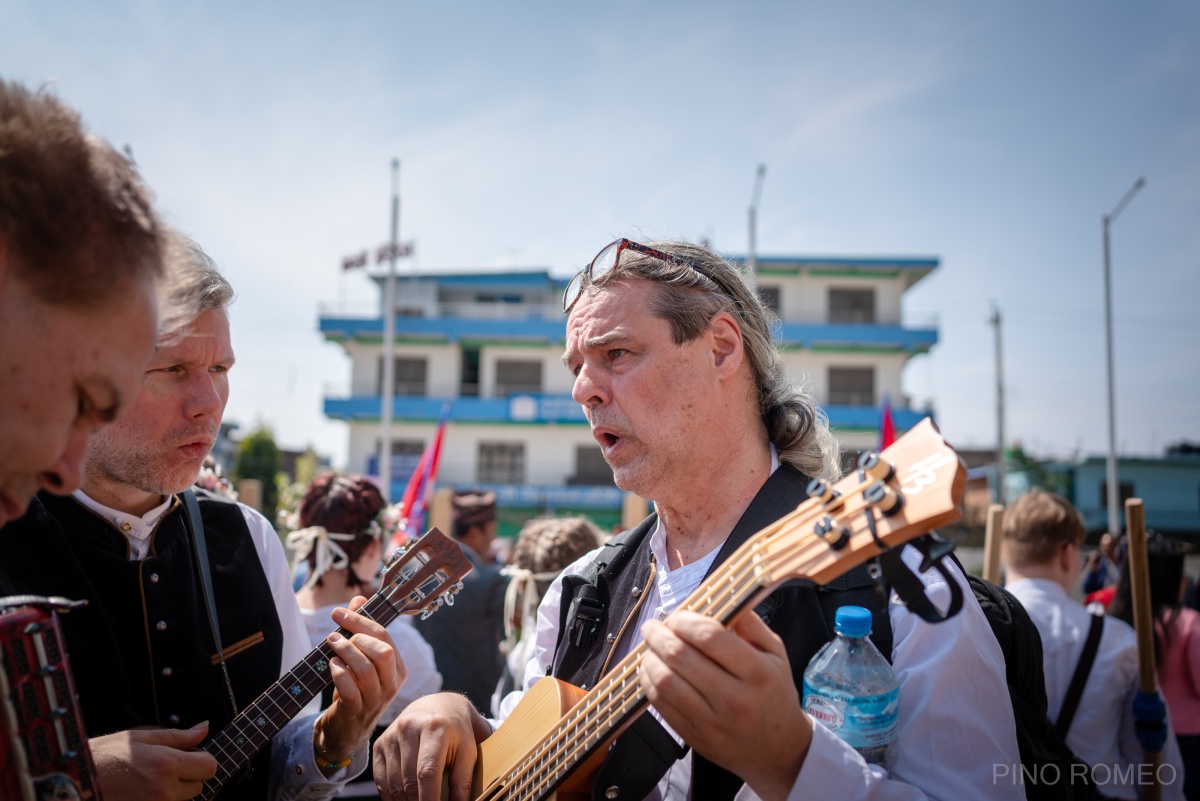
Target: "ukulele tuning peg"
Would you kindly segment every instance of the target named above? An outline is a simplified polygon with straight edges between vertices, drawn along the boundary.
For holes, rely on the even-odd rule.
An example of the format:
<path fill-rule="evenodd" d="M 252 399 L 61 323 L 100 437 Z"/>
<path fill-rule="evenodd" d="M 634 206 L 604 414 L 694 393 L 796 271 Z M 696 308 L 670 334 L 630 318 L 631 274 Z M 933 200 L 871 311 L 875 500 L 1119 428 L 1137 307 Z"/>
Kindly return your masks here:
<path fill-rule="evenodd" d="M 833 551 L 840 550 L 848 543 L 850 535 L 847 529 L 837 525 L 831 517 L 825 516 L 814 525 L 814 534 L 826 541 Z"/>
<path fill-rule="evenodd" d="M 384 568 L 385 570 L 395 564 L 406 552 L 408 548 L 408 544 L 406 544 L 396 549 L 385 561 Z"/>
<path fill-rule="evenodd" d="M 883 482 L 889 482 L 895 475 L 895 469 L 893 465 L 882 458 L 878 452 L 874 451 L 863 452 L 858 461 L 858 468 L 863 481 L 872 480 Z"/>
<path fill-rule="evenodd" d="M 812 499 L 816 499 L 828 506 L 840 498 L 840 494 L 831 486 L 829 482 L 819 478 L 811 480 L 806 489 L 807 496 Z"/>
<path fill-rule="evenodd" d="M 865 490 L 863 498 L 870 504 L 878 508 L 885 517 L 891 516 L 899 512 L 903 505 L 904 498 L 880 479 L 874 483 Z"/>

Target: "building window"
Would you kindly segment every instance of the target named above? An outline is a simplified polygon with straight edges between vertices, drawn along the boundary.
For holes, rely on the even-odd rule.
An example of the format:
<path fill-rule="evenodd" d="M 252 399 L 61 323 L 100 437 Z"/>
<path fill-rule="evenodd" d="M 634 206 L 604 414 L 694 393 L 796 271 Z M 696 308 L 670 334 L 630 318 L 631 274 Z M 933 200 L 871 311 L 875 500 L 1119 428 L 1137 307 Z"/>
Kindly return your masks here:
<path fill-rule="evenodd" d="M 525 480 L 525 448 L 523 443 L 492 443 L 480 442 L 479 447 L 478 470 L 478 480 L 482 483 L 509 484 L 523 484 Z"/>
<path fill-rule="evenodd" d="M 463 348 L 462 353 L 460 391 L 460 395 L 464 397 L 479 397 L 480 352 L 479 348 Z"/>
<path fill-rule="evenodd" d="M 876 323 L 875 298 L 875 289 L 846 289 L 830 288 L 829 293 L 829 323 Z"/>
<path fill-rule="evenodd" d="M 391 450 L 391 473 L 393 482 L 407 482 L 415 471 L 425 448 L 425 443 L 418 440 L 393 440 Z M 382 440 L 376 440 L 375 452 L 368 467 L 368 473 L 379 474 L 379 458 Z"/>
<path fill-rule="evenodd" d="M 778 316 L 780 312 L 780 288 L 777 286 L 764 286 L 760 285 L 757 289 L 759 297 L 764 306 L 769 309 Z"/>
<path fill-rule="evenodd" d="M 1123 481 L 1118 481 L 1118 486 L 1119 504 L 1123 507 L 1125 502 L 1129 499 L 1135 497 L 1133 482 Z M 1108 503 L 1108 489 L 1107 480 L 1100 481 L 1100 507 L 1107 507 Z"/>
<path fill-rule="evenodd" d="M 394 396 L 425 396 L 427 392 L 427 362 L 426 358 L 396 357 L 394 361 Z M 377 390 L 382 396 L 383 388 L 383 360 L 382 355 L 377 362 L 378 371 Z"/>
<path fill-rule="evenodd" d="M 537 361 L 498 360 L 496 364 L 496 397 L 503 397 L 516 394 L 534 394 L 542 392 L 542 362 Z"/>
<path fill-rule="evenodd" d="M 581 445 L 576 447 L 576 474 L 568 478 L 567 483 L 571 485 L 598 486 L 611 486 L 615 484 L 612 470 L 604 459 L 603 454 L 599 447 L 595 445 Z"/>
<path fill-rule="evenodd" d="M 875 395 L 874 368 L 829 367 L 829 405 L 875 406 Z"/>

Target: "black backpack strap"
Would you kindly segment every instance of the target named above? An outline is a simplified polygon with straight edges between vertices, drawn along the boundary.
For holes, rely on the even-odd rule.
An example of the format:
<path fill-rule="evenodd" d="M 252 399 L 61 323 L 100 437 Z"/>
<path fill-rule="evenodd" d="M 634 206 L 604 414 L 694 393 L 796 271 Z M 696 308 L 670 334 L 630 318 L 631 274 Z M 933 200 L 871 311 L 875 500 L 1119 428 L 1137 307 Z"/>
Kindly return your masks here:
<path fill-rule="evenodd" d="M 594 643 L 605 608 L 596 589 L 600 574 L 625 547 L 640 526 L 629 529 L 611 537 L 592 561 L 583 575 L 565 575 L 562 579 L 562 599 L 570 602 L 560 603 L 559 636 L 551 662 L 551 672 L 558 661 L 559 651 L 565 647 L 589 647 Z"/>
<path fill-rule="evenodd" d="M 844 606 L 857 606 L 867 609 L 872 615 L 871 641 L 890 664 L 892 660 L 893 639 L 888 607 L 889 595 L 886 585 L 873 574 L 869 561 L 854 568 L 818 589 L 817 597 L 827 629 L 827 637 L 833 637 L 837 610 Z"/>
<path fill-rule="evenodd" d="M 193 490 L 189 489 L 181 493 L 185 508 L 184 523 L 189 531 L 193 554 L 201 580 L 201 588 L 206 604 L 210 627 L 233 713 L 236 715 L 238 710 L 220 636 L 217 612 L 203 524 L 197 499 Z"/>
<path fill-rule="evenodd" d="M 1104 615 L 1092 614 L 1088 634 L 1079 660 L 1066 693 L 1060 713 L 1054 727 L 1054 733 L 1060 738 L 1065 740 L 1077 710 L 1081 697 L 1097 655 L 1104 624 Z"/>

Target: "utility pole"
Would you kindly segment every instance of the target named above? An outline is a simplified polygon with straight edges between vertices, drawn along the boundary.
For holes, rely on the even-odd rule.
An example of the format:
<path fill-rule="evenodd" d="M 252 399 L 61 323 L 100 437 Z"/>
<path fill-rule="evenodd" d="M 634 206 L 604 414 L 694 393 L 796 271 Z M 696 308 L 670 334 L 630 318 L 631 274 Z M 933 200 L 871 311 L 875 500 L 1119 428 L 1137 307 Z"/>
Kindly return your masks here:
<path fill-rule="evenodd" d="M 1107 489 L 1108 531 L 1114 538 L 1120 535 L 1119 519 L 1120 513 L 1116 450 L 1115 409 L 1115 391 L 1112 319 L 1110 237 L 1110 226 L 1145 183 L 1145 178 L 1140 176 L 1111 213 L 1102 219 L 1105 303 L 1108 422 Z"/>
<path fill-rule="evenodd" d="M 748 251 L 746 264 L 747 268 L 746 275 L 751 287 L 757 284 L 756 233 L 756 225 L 757 209 L 759 202 L 766 171 L 766 165 L 760 163 L 757 169 L 750 207 L 748 214 Z"/>
<path fill-rule="evenodd" d="M 381 447 L 379 461 L 380 477 L 384 499 L 390 501 L 392 480 L 391 469 L 392 444 L 391 437 L 395 383 L 394 343 L 396 304 L 396 262 L 399 250 L 399 212 L 400 208 L 399 187 L 400 159 L 392 159 L 392 172 L 391 237 L 390 242 L 389 267 L 384 290 L 383 315 L 383 351 L 381 413 Z"/>
<path fill-rule="evenodd" d="M 1003 368 L 1002 353 L 1002 320 L 1001 313 L 993 300 L 992 302 L 992 314 L 989 320 L 994 329 L 996 386 L 997 432 L 997 462 L 996 503 L 1002 506 L 1006 503 L 1006 445 Z"/>

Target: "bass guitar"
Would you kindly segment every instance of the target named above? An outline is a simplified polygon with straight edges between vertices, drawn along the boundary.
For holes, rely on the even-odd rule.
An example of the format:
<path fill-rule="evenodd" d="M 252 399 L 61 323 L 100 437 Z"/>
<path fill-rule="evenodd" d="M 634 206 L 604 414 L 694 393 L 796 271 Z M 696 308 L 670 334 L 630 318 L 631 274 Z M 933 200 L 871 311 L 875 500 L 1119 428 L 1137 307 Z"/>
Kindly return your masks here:
<path fill-rule="evenodd" d="M 729 625 L 784 582 L 801 577 L 823 585 L 853 568 L 936 527 L 960 519 L 958 508 L 966 482 L 966 469 L 928 418 L 884 451 L 861 460 L 859 469 L 832 485 L 816 480 L 809 488 L 810 497 L 790 513 L 754 535 L 721 565 L 684 601 L 680 608 L 703 614 Z M 472 797 L 478 801 L 590 799 L 592 781 L 614 739 L 649 705 L 637 675 L 647 647 L 640 642 L 588 692 L 549 676 L 535 684 L 497 731 L 479 745 Z"/>
<path fill-rule="evenodd" d="M 231 779 L 236 778 L 258 752 L 269 744 L 275 735 L 332 682 L 329 666 L 335 653 L 324 640 L 293 668 L 244 709 L 202 747 L 216 758 L 218 765 L 217 775 L 204 783 L 202 791 L 195 799 L 211 800 Z M 444 604 L 452 605 L 454 595 L 461 587 L 461 579 L 473 568 L 461 548 L 435 528 L 396 553 L 387 563 L 380 589 L 357 612 L 386 627 L 402 614 L 420 614 L 425 618 Z M 349 633 L 339 627 L 338 632 L 349 638 Z"/>

